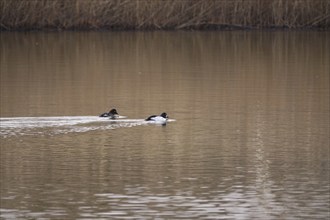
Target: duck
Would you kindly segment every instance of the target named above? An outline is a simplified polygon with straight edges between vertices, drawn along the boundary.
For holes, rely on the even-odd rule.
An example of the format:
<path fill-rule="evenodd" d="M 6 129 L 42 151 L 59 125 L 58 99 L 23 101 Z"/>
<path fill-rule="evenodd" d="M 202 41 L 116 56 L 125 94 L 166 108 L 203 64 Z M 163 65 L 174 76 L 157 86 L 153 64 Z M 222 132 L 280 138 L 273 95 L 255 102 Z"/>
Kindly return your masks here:
<path fill-rule="evenodd" d="M 114 119 L 119 118 L 119 115 L 116 109 L 112 109 L 108 112 L 104 113 L 99 116 L 100 117 L 109 117 L 110 119 Z"/>
<path fill-rule="evenodd" d="M 167 121 L 169 117 L 167 114 L 167 113 L 164 112 L 159 115 L 152 115 L 145 119 L 146 121 L 150 121 L 162 124 L 166 124 Z"/>

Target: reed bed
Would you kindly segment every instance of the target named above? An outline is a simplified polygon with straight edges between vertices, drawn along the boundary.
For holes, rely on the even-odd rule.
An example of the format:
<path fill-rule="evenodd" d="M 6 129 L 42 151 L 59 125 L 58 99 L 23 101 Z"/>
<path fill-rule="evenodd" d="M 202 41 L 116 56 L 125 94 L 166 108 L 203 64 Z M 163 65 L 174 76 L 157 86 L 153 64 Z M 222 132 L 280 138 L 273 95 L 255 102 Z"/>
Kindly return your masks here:
<path fill-rule="evenodd" d="M 257 29 L 266 28 L 312 28 L 329 29 L 330 23 L 330 0 L 0 0 L 0 26 L 1 30 L 24 30 L 47 29 L 70 30 L 93 29 L 148 30 L 162 29 L 170 30 L 175 29 L 212 29 L 253 28 Z"/>

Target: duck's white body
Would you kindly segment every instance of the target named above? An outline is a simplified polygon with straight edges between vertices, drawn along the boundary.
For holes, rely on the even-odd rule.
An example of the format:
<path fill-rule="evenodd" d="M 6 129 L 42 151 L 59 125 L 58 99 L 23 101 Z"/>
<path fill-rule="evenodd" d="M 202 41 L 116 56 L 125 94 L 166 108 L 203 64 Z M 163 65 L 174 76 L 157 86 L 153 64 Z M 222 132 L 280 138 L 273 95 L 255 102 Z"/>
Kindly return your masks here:
<path fill-rule="evenodd" d="M 168 115 L 165 113 L 160 114 L 162 115 L 155 115 L 149 116 L 146 120 L 146 121 L 153 122 L 159 124 L 166 124 L 166 123 L 168 119 Z"/>
<path fill-rule="evenodd" d="M 155 116 L 157 117 L 153 117 L 149 120 L 147 121 L 151 121 L 157 123 L 161 123 L 162 124 L 167 122 L 167 118 L 164 118 L 160 116 Z"/>

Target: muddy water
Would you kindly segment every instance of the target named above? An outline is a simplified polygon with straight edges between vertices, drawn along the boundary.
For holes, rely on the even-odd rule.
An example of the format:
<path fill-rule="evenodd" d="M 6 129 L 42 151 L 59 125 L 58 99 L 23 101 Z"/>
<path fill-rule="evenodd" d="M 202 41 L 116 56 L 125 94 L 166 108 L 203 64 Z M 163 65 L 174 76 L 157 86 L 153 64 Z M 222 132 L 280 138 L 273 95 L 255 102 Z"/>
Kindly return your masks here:
<path fill-rule="evenodd" d="M 0 166 L 0 217 L 5 219 L 182 219 L 329 219 L 329 103 L 330 41 L 329 32 L 238 32 L 123 32 L 1 33 L 1 57 Z M 146 122 L 142 119 L 152 114 L 159 114 L 166 111 L 171 119 L 165 127 Z M 115 107 L 125 119 L 113 121 L 96 116 Z"/>

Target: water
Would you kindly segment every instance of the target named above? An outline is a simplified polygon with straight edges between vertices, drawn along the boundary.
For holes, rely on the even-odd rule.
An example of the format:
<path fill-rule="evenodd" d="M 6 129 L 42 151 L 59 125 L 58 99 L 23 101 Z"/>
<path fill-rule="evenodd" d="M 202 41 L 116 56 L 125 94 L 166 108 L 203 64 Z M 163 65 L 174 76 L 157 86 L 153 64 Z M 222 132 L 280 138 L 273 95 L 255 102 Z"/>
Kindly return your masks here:
<path fill-rule="evenodd" d="M 236 32 L 97 32 L 1 33 L 1 51 L 0 172 L 0 218 L 5 219 L 304 219 L 330 219 L 329 170 L 329 96 L 330 49 L 329 32 Z M 165 127 L 148 123 L 142 120 L 152 114 L 159 114 L 166 111 L 171 119 Z M 96 117 L 114 107 L 128 118 L 117 121 Z"/>

